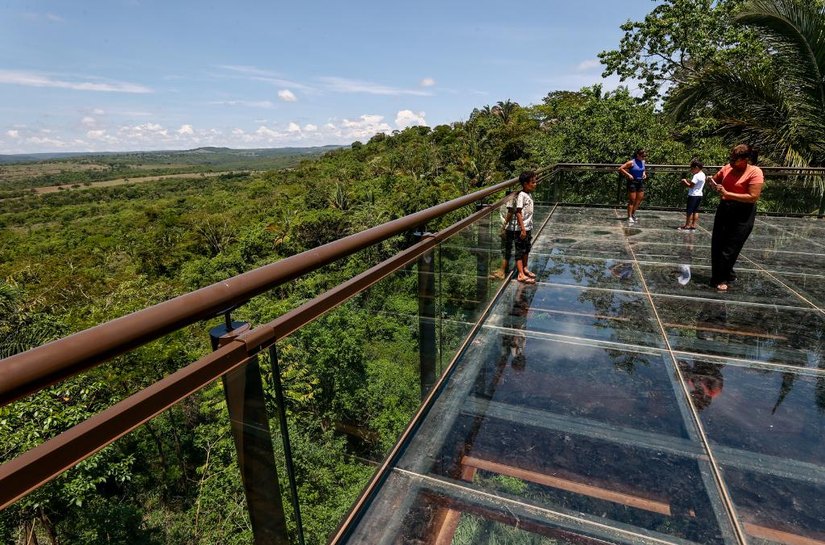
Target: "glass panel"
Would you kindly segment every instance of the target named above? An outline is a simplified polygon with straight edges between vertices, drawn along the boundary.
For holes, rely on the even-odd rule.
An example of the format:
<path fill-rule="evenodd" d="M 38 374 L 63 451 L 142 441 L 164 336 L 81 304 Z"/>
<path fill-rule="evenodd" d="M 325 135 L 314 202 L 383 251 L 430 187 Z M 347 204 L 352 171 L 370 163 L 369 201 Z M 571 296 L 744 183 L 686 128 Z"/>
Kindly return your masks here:
<path fill-rule="evenodd" d="M 208 536 L 210 542 L 233 543 L 249 543 L 253 541 L 250 520 L 221 381 L 217 382 L 188 398 L 7 508 L 0 512 L 0 543 L 199 543 Z M 43 420 L 32 420 L 15 428 L 22 435 L 28 427 L 43 426 Z"/>
<path fill-rule="evenodd" d="M 664 352 L 621 351 L 605 346 L 549 341 L 530 333 L 484 328 L 458 363 L 459 369 L 401 461 L 398 467 L 442 479 L 464 481 L 471 490 L 562 513 L 573 512 L 609 520 L 612 526 L 675 536 L 704 543 L 723 543 L 718 498 L 694 428 L 689 423 Z"/>
<path fill-rule="evenodd" d="M 600 259 L 544 255 L 540 254 L 536 260 L 539 281 L 549 283 L 634 291 L 642 291 L 640 278 L 637 270 L 630 261 L 620 261 L 609 259 Z"/>
<path fill-rule="evenodd" d="M 796 291 L 809 302 L 820 309 L 825 309 L 825 276 L 817 274 L 775 274 L 776 278 L 780 281 L 785 283 L 788 287 Z"/>
<path fill-rule="evenodd" d="M 636 429 L 688 438 L 674 396 L 663 352 L 626 351 L 585 344 L 571 344 L 545 339 L 523 330 L 504 328 L 485 328 L 474 341 L 482 348 L 474 353 L 481 363 L 472 393 L 472 397 L 504 404 L 543 410 L 571 418 L 584 418 L 619 427 L 631 422 Z M 588 367 L 582 368 L 579 364 L 586 361 Z M 643 396 L 639 395 L 640 390 L 647 393 Z"/>
<path fill-rule="evenodd" d="M 627 260 L 633 258 L 627 248 L 622 245 L 617 245 L 612 236 L 607 236 L 603 239 L 585 238 L 578 238 L 572 235 L 566 236 L 555 236 L 550 225 L 548 225 L 548 234 L 533 244 L 533 252 L 554 255 L 590 257 L 597 257 L 609 259 Z"/>
<path fill-rule="evenodd" d="M 825 254 L 818 254 L 787 252 L 782 250 L 773 250 L 767 249 L 763 250 L 745 248 L 742 253 L 741 256 L 767 270 L 771 271 L 793 273 L 805 273 L 817 275 L 822 273 L 822 264 L 825 259 Z"/>
<path fill-rule="evenodd" d="M 674 243 L 661 243 L 643 242 L 631 240 L 630 244 L 636 259 L 642 262 L 655 262 L 707 266 L 711 263 L 711 251 L 709 238 L 706 242 L 707 246 L 695 243 L 696 235 L 692 232 L 681 232 L 680 239 Z"/>
<path fill-rule="evenodd" d="M 825 519 L 821 516 L 825 509 L 825 374 L 764 366 L 752 367 L 699 360 L 682 360 L 680 364 L 688 382 L 692 398 L 715 453 L 723 468 L 723 473 L 745 531 L 759 542 L 810 543 L 822 542 L 825 537 Z"/>
<path fill-rule="evenodd" d="M 818 367 L 822 365 L 825 351 L 821 334 L 825 325 L 821 314 L 815 311 L 764 305 L 750 305 L 706 300 L 702 301 L 661 296 L 654 296 L 654 301 L 673 350 L 704 354 L 713 354 L 769 362 L 785 363 L 799 366 Z"/>
<path fill-rule="evenodd" d="M 596 545 L 605 543 L 647 545 L 662 544 L 661 535 L 640 530 L 602 524 L 605 520 L 580 513 L 570 513 L 547 510 L 503 497 L 480 494 L 468 484 L 427 478 L 412 474 L 397 471 L 392 473 L 382 488 L 378 497 L 371 505 L 368 516 L 348 539 L 349 543 L 391 544 L 432 543 L 456 545 L 488 543 L 492 544 L 547 545 Z"/>
<path fill-rule="evenodd" d="M 651 293 L 715 299 L 730 299 L 735 296 L 736 301 L 763 303 L 791 306 L 811 307 L 784 286 L 777 282 L 766 272 L 737 268 L 735 281 L 727 292 L 719 292 L 710 285 L 711 270 L 707 263 L 703 266 L 645 264 L 640 265 L 648 287 Z"/>
<path fill-rule="evenodd" d="M 647 297 L 635 293 L 596 289 L 585 289 L 574 286 L 551 285 L 540 283 L 534 286 L 512 283 L 505 290 L 493 309 L 487 324 L 515 327 L 507 324 L 515 319 L 523 321 L 524 328 L 539 332 L 647 346 L 665 347 Z"/>

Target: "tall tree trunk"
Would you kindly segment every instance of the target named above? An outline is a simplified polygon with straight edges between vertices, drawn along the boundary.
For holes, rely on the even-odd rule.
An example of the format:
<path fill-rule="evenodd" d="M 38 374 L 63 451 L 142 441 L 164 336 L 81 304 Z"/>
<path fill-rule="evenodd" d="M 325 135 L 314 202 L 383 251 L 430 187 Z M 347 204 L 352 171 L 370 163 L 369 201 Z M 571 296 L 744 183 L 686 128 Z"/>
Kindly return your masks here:
<path fill-rule="evenodd" d="M 55 532 L 54 526 L 48 516 L 41 510 L 40 514 L 39 519 L 41 525 L 45 531 L 51 545 L 60 545 Z"/>

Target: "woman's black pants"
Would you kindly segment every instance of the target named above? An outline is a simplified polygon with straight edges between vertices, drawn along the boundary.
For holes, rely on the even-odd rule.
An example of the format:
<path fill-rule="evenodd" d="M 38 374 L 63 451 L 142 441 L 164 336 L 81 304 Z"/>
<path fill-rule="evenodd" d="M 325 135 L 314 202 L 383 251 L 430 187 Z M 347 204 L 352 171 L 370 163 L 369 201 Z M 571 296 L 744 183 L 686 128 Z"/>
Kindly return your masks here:
<path fill-rule="evenodd" d="M 752 230 L 754 225 L 756 210 L 756 204 L 722 200 L 717 209 L 713 226 L 711 255 L 712 263 L 712 271 L 711 284 L 715 286 L 731 280 L 731 272 L 740 252 Z"/>

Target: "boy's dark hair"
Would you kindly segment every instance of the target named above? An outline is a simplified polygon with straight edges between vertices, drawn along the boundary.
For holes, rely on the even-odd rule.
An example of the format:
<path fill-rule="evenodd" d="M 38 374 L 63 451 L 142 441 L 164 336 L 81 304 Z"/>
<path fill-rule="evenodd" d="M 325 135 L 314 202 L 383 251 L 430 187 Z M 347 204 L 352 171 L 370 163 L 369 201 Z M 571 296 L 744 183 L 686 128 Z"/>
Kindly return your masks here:
<path fill-rule="evenodd" d="M 705 166 L 703 164 L 699 159 L 694 157 L 691 161 L 690 164 L 690 168 L 696 168 L 701 169 Z"/>
<path fill-rule="evenodd" d="M 537 177 L 536 171 L 524 171 L 519 176 L 519 181 L 522 186 L 529 182 L 531 180 Z"/>

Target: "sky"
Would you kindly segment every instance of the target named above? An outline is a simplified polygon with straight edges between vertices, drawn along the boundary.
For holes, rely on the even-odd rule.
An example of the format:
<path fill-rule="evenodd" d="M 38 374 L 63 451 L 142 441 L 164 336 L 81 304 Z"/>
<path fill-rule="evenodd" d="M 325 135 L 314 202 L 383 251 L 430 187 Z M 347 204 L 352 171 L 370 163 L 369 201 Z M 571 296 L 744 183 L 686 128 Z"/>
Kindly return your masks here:
<path fill-rule="evenodd" d="M 415 125 L 437 126 L 467 119 L 474 108 L 510 99 L 524 106 L 538 103 L 551 91 L 574 90 L 600 82 L 609 90 L 621 84 L 615 76 L 603 79 L 597 53 L 618 47 L 624 21 L 641 19 L 655 7 L 655 0 L 516 0 L 509 2 L 481 0 L 326 0 L 193 1 L 187 0 L 5 0 L 0 3 L 0 154 L 193 149 L 204 146 L 259 148 L 344 144 Z"/>

